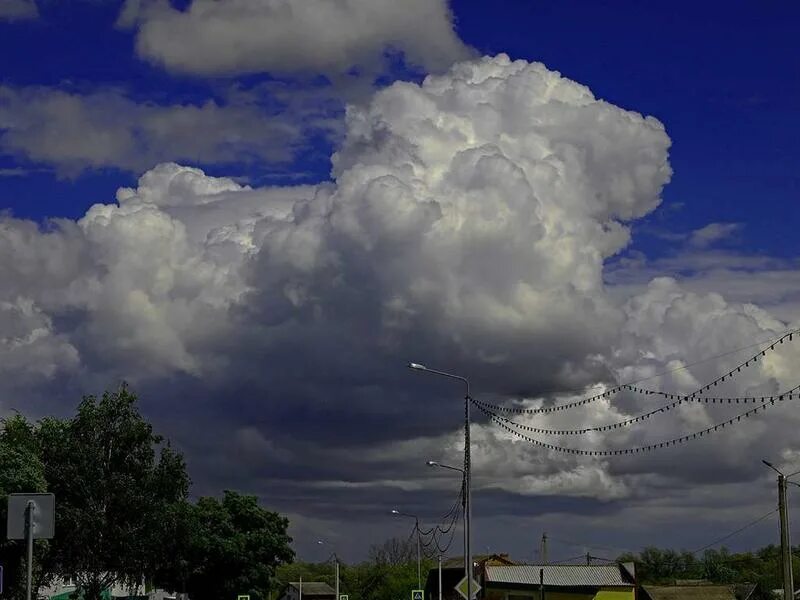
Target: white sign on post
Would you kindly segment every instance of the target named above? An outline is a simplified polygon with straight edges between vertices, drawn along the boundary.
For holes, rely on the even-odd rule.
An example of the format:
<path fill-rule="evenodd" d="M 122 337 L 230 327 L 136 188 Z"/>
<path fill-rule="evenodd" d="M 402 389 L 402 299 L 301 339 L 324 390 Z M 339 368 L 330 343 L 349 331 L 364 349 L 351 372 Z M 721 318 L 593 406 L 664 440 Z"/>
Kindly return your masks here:
<path fill-rule="evenodd" d="M 49 493 L 43 493 L 21 494 L 16 493 L 8 495 L 7 529 L 7 539 L 26 539 L 26 514 L 29 502 L 32 503 L 32 538 L 37 539 L 51 539 L 54 535 L 54 495 Z"/>

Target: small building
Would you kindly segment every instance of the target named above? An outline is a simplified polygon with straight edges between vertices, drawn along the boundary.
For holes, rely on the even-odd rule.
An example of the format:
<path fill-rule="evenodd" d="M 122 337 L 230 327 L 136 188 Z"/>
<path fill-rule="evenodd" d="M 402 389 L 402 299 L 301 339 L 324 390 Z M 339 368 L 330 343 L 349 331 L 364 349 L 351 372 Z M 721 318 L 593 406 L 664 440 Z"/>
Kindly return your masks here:
<path fill-rule="evenodd" d="M 464 578 L 464 560 L 463 555 L 442 560 L 442 600 L 463 600 L 455 589 L 456 585 Z M 508 554 L 484 554 L 472 556 L 476 581 L 482 581 L 486 566 L 508 566 L 517 564 L 510 559 Z M 438 567 L 431 569 L 428 573 L 425 585 L 425 600 L 439 600 Z"/>
<path fill-rule="evenodd" d="M 145 585 L 131 587 L 118 583 L 105 590 L 101 594 L 104 600 L 175 600 L 181 597 L 181 594 L 176 594 L 158 589 L 152 589 L 145 591 Z M 57 577 L 47 586 L 41 587 L 38 592 L 37 600 L 71 600 L 77 589 L 77 581 L 71 577 Z"/>
<path fill-rule="evenodd" d="M 539 565 L 487 566 L 484 580 L 484 597 L 488 600 L 541 600 L 541 589 L 544 588 L 545 600 L 635 600 L 636 594 L 635 569 L 633 563 L 604 565 Z"/>
<path fill-rule="evenodd" d="M 302 597 L 303 600 L 335 600 L 336 590 L 329 585 L 323 582 L 291 582 L 287 584 L 278 600 L 298 600 Z"/>
<path fill-rule="evenodd" d="M 641 600 L 749 600 L 757 587 L 753 584 L 743 584 L 733 585 L 706 583 L 687 583 L 680 585 L 668 585 L 664 586 L 646 585 L 642 586 Z"/>

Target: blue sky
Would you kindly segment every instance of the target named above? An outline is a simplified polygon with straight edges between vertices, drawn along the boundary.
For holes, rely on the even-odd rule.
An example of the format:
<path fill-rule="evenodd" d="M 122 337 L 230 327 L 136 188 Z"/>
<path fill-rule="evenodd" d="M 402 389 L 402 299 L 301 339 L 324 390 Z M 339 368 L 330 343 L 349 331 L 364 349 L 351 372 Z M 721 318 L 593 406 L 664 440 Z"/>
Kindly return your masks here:
<path fill-rule="evenodd" d="M 424 460 L 459 461 L 461 395 L 443 383 L 412 376 L 403 367 L 409 359 L 470 375 L 481 398 L 536 407 L 616 383 L 645 378 L 657 388 L 686 394 L 729 369 L 745 347 L 800 326 L 800 245 L 796 231 L 800 185 L 800 5 L 795 2 L 662 2 L 402 0 L 184 0 L 0 0 L 0 209 L 0 415 L 22 406 L 31 417 L 70 411 L 79 396 L 130 381 L 148 416 L 186 454 L 197 494 L 214 494 L 227 487 L 251 491 L 291 517 L 300 555 L 315 556 L 317 539 L 333 540 L 346 558 L 363 558 L 367 545 L 406 530 L 386 516 L 390 503 L 432 519 L 452 503 L 453 481 L 424 467 Z M 544 529 L 554 537 L 629 548 L 650 544 L 696 547 L 761 515 L 772 503 L 773 480 L 754 456 L 793 466 L 800 458 L 797 415 L 784 405 L 745 430 L 643 460 L 582 461 L 512 444 L 479 414 L 476 418 L 476 547 L 498 549 L 527 558 Z M 713 406 L 675 410 L 624 437 L 581 440 L 597 449 L 677 437 L 722 419 Z M 720 393 L 751 395 L 790 388 L 800 354 L 788 344 Z M 633 417 L 656 400 L 624 395 L 581 412 L 541 418 L 555 429 L 588 427 Z M 737 538 L 738 548 L 773 541 L 774 525 L 766 522 Z M 606 103 L 585 102 L 582 85 Z M 436 84 L 419 85 L 429 72 Z"/>
<path fill-rule="evenodd" d="M 458 0 L 452 5 L 460 38 L 483 53 L 506 52 L 513 58 L 541 61 L 570 78 L 589 86 L 595 95 L 620 106 L 660 118 L 674 142 L 669 156 L 675 173 L 664 195 L 664 208 L 648 219 L 658 227 L 678 231 L 697 229 L 710 222 L 735 222 L 745 224 L 739 243 L 749 251 L 788 257 L 797 256 L 798 244 L 793 228 L 798 212 L 800 138 L 800 41 L 795 34 L 800 11 L 797 3 L 707 2 L 602 3 L 508 0 L 497 11 L 480 2 Z M 136 57 L 133 31 L 114 28 L 121 2 L 42 2 L 40 20 L 0 22 L 1 82 L 15 86 L 45 86 L 87 91 L 103 87 L 120 87 L 139 100 L 157 103 L 203 103 L 238 78 L 209 78 L 171 74 Z M 6 152 L 0 158 L 0 168 L 31 171 L 24 176 L 0 176 L 0 202 L 17 216 L 38 219 L 55 216 L 79 217 L 92 203 L 108 201 L 118 186 L 132 184 L 137 174 L 113 169 L 89 169 L 73 179 L 56 176 L 49 165 Z M 203 165 L 213 174 L 237 173 L 261 180 L 269 172 L 271 183 L 286 183 L 283 173 L 301 172 L 303 181 L 320 181 L 328 178 L 330 145 L 324 138 L 289 164 Z M 656 255 L 665 249 L 663 239 L 651 239 L 644 230 L 636 246 Z M 419 75 L 402 68 L 380 81 L 390 82 L 394 77 L 418 79 Z M 268 73 L 239 77 L 244 86 L 270 78 Z"/>

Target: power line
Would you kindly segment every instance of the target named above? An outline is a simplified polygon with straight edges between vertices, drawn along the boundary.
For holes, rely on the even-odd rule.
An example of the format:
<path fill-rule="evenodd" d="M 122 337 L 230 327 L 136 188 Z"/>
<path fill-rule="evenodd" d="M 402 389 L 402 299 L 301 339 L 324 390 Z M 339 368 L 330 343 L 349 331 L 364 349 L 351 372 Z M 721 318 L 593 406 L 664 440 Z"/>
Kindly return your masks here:
<path fill-rule="evenodd" d="M 577 560 L 580 560 L 585 559 L 585 555 L 579 555 L 577 556 L 559 560 L 557 561 L 548 561 L 548 565 L 560 564 Z"/>
<path fill-rule="evenodd" d="M 559 538 L 554 538 L 548 534 L 547 539 L 564 545 L 583 548 L 607 550 L 614 552 L 630 553 L 634 554 L 636 553 L 628 549 L 606 546 L 582 543 L 567 540 Z"/>
<path fill-rule="evenodd" d="M 764 520 L 778 511 L 778 509 L 776 508 L 736 530 L 704 546 L 689 552 L 693 555 L 703 551 L 724 541 L 738 534 L 756 524 Z"/>
<path fill-rule="evenodd" d="M 792 329 L 778 337 L 769 340 L 748 345 L 725 353 L 710 357 L 671 369 L 655 375 L 618 385 L 606 391 L 584 399 L 554 406 L 539 408 L 517 408 L 486 404 L 489 409 L 493 411 L 532 414 L 540 414 L 560 411 L 591 403 L 599 400 L 606 399 L 623 391 L 629 390 L 636 384 L 682 370 L 744 350 L 754 346 L 769 345 L 721 376 L 718 377 L 692 394 L 695 396 L 703 393 L 741 372 L 742 369 L 756 363 L 760 357 L 764 357 L 767 350 L 774 351 L 776 345 L 782 344 L 786 341 L 792 341 L 794 335 L 800 333 L 800 329 Z M 679 396 L 679 394 L 649 390 L 643 391 L 657 394 Z"/>
<path fill-rule="evenodd" d="M 769 403 L 760 404 L 754 408 L 739 414 L 727 420 L 699 431 L 676 438 L 639 447 L 611 450 L 587 450 L 560 446 L 546 443 L 521 433 L 508 426 L 506 422 L 513 423 L 473 402 L 475 406 L 496 423 L 514 435 L 533 444 L 547 449 L 564 453 L 586 456 L 615 456 L 641 453 L 657 450 L 684 443 L 715 432 L 729 425 L 740 422 L 743 417 L 747 418 L 751 415 L 774 405 L 776 401 L 792 400 L 795 396 L 794 392 L 800 389 L 800 385 L 777 396 L 768 397 Z"/>

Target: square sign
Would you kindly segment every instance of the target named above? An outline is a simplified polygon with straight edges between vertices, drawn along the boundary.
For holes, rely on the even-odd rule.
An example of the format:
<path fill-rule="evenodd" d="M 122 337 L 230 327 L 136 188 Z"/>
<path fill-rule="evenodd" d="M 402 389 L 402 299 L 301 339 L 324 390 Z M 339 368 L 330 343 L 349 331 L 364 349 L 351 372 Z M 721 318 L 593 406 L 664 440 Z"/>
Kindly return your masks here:
<path fill-rule="evenodd" d="M 237 600 L 250 600 L 250 596 L 248 595 L 237 595 Z"/>
<path fill-rule="evenodd" d="M 412 600 L 424 600 L 424 590 L 412 590 L 411 599 Z"/>
<path fill-rule="evenodd" d="M 340 595 L 339 598 L 339 600 L 349 600 L 348 595 Z"/>
<path fill-rule="evenodd" d="M 32 516 L 32 533 L 34 539 L 51 539 L 54 534 L 54 495 L 47 493 L 15 494 L 8 495 L 7 534 L 8 539 L 25 539 L 25 529 L 27 508 L 30 501 L 33 505 Z"/>

